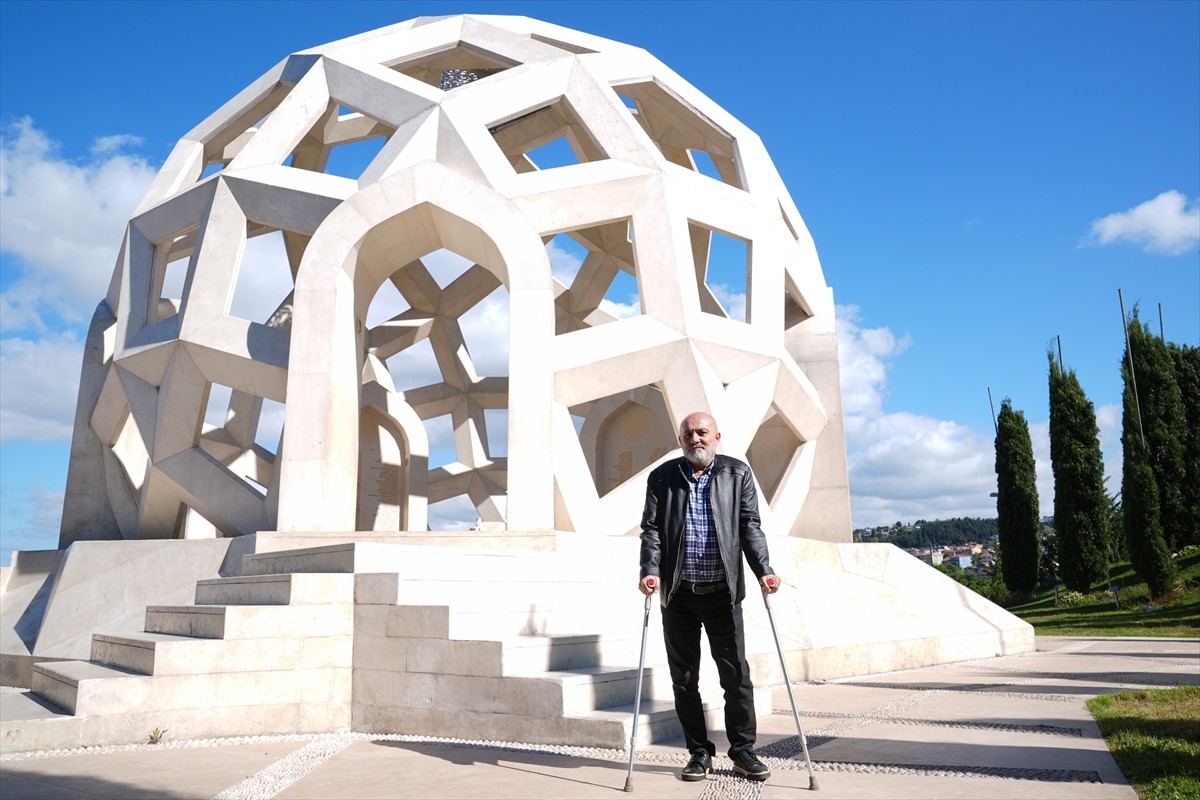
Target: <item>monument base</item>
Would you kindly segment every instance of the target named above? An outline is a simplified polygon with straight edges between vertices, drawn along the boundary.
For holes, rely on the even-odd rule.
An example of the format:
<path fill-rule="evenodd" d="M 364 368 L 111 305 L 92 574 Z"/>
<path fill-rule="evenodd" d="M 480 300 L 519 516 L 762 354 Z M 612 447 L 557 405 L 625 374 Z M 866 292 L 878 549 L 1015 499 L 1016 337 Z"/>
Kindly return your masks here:
<path fill-rule="evenodd" d="M 473 532 L 319 534 L 271 532 L 229 540 L 77 543 L 57 556 L 18 554 L 2 597 L 4 681 L 32 692 L 0 694 L 4 752 L 138 742 L 158 727 L 177 739 L 259 734 L 359 731 L 623 748 L 629 741 L 643 601 L 636 589 L 639 539 L 547 532 L 488 534 Z M 784 583 L 771 605 L 792 680 L 833 679 L 1034 650 L 1032 627 L 892 545 L 832 543 L 786 537 L 770 538 L 772 564 Z M 648 741 L 677 735 L 657 609 L 653 608 L 639 733 Z M 769 688 L 783 681 L 765 608 L 753 590 L 744 605 L 747 643 L 761 713 L 770 713 Z M 703 692 L 717 724 L 722 698 L 712 669 Z"/>

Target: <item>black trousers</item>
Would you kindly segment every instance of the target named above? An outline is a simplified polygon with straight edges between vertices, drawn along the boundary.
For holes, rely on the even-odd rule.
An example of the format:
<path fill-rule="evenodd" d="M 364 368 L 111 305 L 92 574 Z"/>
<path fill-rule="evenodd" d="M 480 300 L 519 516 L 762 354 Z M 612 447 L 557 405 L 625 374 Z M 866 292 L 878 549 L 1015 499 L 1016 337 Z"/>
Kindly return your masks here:
<path fill-rule="evenodd" d="M 753 701 L 753 686 L 746 658 L 741 604 L 732 605 L 728 590 L 697 596 L 681 587 L 662 610 L 664 636 L 677 714 L 680 720 L 689 752 L 705 750 L 715 756 L 715 746 L 709 738 L 700 694 L 698 689 L 701 654 L 700 629 L 705 630 L 724 694 L 724 714 L 730 757 L 734 758 L 753 747 L 756 740 L 756 719 Z"/>

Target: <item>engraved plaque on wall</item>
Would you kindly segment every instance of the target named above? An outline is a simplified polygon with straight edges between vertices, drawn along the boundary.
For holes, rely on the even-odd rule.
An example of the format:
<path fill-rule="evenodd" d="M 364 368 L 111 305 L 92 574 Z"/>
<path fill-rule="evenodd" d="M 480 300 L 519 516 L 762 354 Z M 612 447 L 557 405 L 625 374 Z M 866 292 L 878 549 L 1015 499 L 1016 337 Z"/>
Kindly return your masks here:
<path fill-rule="evenodd" d="M 635 402 L 628 402 L 620 407 L 609 417 L 602 430 L 598 447 L 599 485 L 605 494 L 620 485 L 674 447 L 669 426 L 653 410 Z"/>

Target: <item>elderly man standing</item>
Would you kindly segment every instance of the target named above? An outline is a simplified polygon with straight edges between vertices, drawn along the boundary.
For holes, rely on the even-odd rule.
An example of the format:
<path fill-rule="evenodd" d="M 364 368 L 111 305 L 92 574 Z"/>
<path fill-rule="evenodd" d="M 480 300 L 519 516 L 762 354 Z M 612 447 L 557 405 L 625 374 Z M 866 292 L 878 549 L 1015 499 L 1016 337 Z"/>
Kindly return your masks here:
<path fill-rule="evenodd" d="M 757 495 L 749 466 L 740 460 L 715 453 L 721 436 L 714 418 L 708 413 L 694 412 L 681 421 L 678 438 L 684 456 L 659 466 L 649 476 L 642 522 L 639 589 L 645 596 L 661 590 L 663 630 L 676 707 L 691 757 L 680 776 L 684 781 L 700 781 L 711 775 L 715 746 L 709 738 L 698 685 L 701 650 L 700 629 L 705 629 L 724 693 L 724 712 L 730 755 L 736 772 L 752 780 L 766 780 L 771 772 L 754 753 L 756 726 L 752 682 L 746 657 L 741 603 L 745 596 L 743 556 L 766 594 L 776 592 L 779 581 L 766 579 L 773 574 L 758 512 Z"/>

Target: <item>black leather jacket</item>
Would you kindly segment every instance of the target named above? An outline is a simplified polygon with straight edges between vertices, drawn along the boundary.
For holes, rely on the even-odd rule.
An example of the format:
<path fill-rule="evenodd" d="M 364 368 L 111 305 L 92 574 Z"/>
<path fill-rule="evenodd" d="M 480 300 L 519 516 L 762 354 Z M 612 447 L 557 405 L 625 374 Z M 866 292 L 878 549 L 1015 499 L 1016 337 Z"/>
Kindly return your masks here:
<path fill-rule="evenodd" d="M 745 596 L 743 553 L 757 579 L 774 573 L 770 566 L 766 538 L 761 529 L 756 489 L 749 466 L 738 459 L 718 454 L 714 461 L 709 493 L 721 556 L 733 603 L 740 603 Z M 641 529 L 641 578 L 652 575 L 661 579 L 660 596 L 663 606 L 668 605 L 678 586 L 683 560 L 684 527 L 691 486 L 683 471 L 692 469 L 682 457 L 659 466 L 649 475 Z"/>

